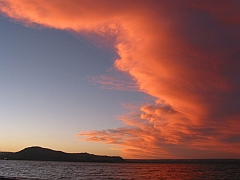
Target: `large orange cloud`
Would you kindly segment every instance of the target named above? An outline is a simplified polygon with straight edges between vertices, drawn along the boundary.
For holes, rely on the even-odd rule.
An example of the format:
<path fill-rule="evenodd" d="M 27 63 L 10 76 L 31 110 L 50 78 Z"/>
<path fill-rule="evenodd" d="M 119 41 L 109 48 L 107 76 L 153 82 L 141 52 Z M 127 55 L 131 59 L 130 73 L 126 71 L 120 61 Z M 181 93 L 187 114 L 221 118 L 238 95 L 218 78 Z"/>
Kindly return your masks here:
<path fill-rule="evenodd" d="M 142 106 L 139 111 L 122 117 L 121 119 L 127 127 L 100 131 L 80 132 L 79 136 L 85 136 L 86 140 L 114 144 L 121 148 L 126 157 L 157 158 L 168 157 L 201 158 L 212 157 L 240 157 L 238 149 L 240 145 L 240 134 L 238 130 L 240 126 L 240 67 L 239 14 L 237 10 L 240 5 L 235 1 L 196 1 L 154 0 L 146 1 L 142 0 L 130 1 L 124 0 L 120 1 L 104 0 L 100 1 L 74 0 L 70 1 L 58 0 L 24 0 L 20 1 L 10 0 L 0 0 L 0 11 L 8 16 L 29 26 L 36 24 L 52 28 L 75 31 L 89 36 L 93 33 L 114 42 L 114 46 L 120 58 L 115 61 L 115 67 L 130 74 L 136 81 L 140 91 L 144 92 L 156 98 L 155 104 Z"/>

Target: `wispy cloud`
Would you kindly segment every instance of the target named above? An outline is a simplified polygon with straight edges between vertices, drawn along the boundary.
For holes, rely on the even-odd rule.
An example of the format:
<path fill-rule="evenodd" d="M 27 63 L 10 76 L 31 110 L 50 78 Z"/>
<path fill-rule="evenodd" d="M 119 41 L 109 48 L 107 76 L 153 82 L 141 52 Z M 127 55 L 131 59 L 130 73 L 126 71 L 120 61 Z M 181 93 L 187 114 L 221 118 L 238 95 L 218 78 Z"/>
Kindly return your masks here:
<path fill-rule="evenodd" d="M 97 141 L 121 146 L 122 150 L 126 156 L 151 157 L 190 157 L 189 152 L 195 157 L 208 157 L 210 152 L 213 157 L 240 157 L 239 151 L 236 147 L 240 146 L 239 138 L 240 104 L 240 39 L 239 12 L 240 4 L 236 1 L 179 1 L 151 0 L 147 2 L 143 0 L 133 1 L 91 0 L 93 1 L 77 0 L 67 1 L 61 0 L 57 1 L 53 0 L 40 1 L 36 0 L 24 0 L 20 1 L 10 0 L 0 0 L 0 11 L 10 17 L 26 24 L 36 23 L 48 27 L 67 30 L 73 30 L 80 33 L 95 33 L 99 36 L 114 39 L 114 47 L 119 56 L 115 63 L 116 68 L 131 75 L 137 83 L 139 90 L 156 98 L 155 104 L 142 106 L 139 112 L 123 117 L 122 122 L 131 126 L 109 130 L 81 132 L 79 136 L 85 136 L 87 141 Z M 108 77 L 101 76 L 97 81 L 115 88 L 122 89 L 121 83 Z"/>
<path fill-rule="evenodd" d="M 112 90 L 129 91 L 139 91 L 138 87 L 134 81 L 132 78 L 132 80 L 128 77 L 124 76 L 125 78 L 113 75 L 99 75 L 101 76 L 88 77 L 89 80 L 93 83 L 97 85 L 100 85 L 100 88 L 105 89 Z"/>

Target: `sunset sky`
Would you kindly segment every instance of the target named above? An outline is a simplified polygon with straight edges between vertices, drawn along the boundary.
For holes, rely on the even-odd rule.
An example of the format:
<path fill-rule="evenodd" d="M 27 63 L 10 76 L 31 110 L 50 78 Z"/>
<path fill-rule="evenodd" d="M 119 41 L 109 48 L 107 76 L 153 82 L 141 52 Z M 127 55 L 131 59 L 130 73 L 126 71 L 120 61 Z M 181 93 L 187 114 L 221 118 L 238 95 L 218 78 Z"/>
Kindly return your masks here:
<path fill-rule="evenodd" d="M 73 0 L 0 0 L 0 103 L 0 151 L 17 151 L 29 146 L 40 146 L 67 152 L 87 152 L 95 154 L 112 155 L 119 155 L 125 158 L 240 158 L 240 12 L 240 2 L 235 0 Z"/>

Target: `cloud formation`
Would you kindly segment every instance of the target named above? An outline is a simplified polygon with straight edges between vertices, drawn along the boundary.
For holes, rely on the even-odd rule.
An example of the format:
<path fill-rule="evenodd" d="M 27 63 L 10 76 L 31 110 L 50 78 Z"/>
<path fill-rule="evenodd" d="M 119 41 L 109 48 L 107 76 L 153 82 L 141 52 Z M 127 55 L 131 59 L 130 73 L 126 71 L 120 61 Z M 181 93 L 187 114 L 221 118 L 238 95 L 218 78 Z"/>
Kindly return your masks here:
<path fill-rule="evenodd" d="M 8 16 L 29 26 L 37 24 L 47 27 L 65 30 L 72 30 L 87 35 L 94 33 L 108 40 L 107 42 L 112 43 L 120 58 L 115 61 L 115 67 L 131 75 L 137 83 L 139 90 L 156 98 L 155 104 L 143 105 L 138 112 L 133 112 L 120 118 L 127 127 L 98 131 L 79 132 L 79 136 L 85 136 L 86 140 L 107 143 L 119 146 L 123 152 L 125 157 L 156 158 L 172 157 L 176 158 L 239 157 L 240 137 L 239 129 L 240 125 L 240 42 L 240 16 L 239 12 L 240 4 L 236 1 L 226 1 L 222 0 L 214 1 L 199 0 L 201 1 L 153 0 L 148 1 L 142 0 L 131 1 L 125 0 L 120 1 L 104 0 L 100 1 L 96 0 L 74 0 L 70 1 L 58 0 L 23 0 L 19 1 L 11 0 L 0 0 L 0 11 Z"/>

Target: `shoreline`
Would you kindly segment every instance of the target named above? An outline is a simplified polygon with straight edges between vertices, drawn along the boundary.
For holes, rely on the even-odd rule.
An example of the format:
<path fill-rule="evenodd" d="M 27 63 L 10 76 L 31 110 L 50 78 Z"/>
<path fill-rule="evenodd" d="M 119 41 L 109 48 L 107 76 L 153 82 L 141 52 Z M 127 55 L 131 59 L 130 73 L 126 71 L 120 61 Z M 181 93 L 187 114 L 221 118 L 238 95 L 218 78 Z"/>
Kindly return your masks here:
<path fill-rule="evenodd" d="M 240 166 L 240 159 L 123 159 L 123 161 L 119 162 L 100 161 L 60 161 L 44 160 L 40 160 L 22 159 L 12 159 L 6 160 L 0 159 L 0 162 L 9 161 L 24 161 L 43 162 L 54 162 L 65 163 L 63 162 L 72 163 L 108 163 L 112 164 L 117 163 L 123 164 L 136 163 L 146 163 L 167 164 L 202 164 L 200 163 L 207 164 L 217 164 L 215 163 L 222 164 L 239 164 Z M 1 178 L 5 178 L 0 176 L 0 179 L 1 180 Z"/>

